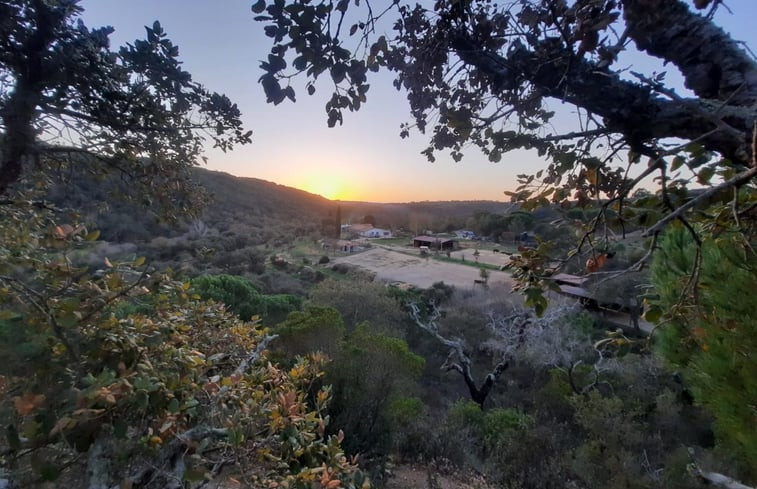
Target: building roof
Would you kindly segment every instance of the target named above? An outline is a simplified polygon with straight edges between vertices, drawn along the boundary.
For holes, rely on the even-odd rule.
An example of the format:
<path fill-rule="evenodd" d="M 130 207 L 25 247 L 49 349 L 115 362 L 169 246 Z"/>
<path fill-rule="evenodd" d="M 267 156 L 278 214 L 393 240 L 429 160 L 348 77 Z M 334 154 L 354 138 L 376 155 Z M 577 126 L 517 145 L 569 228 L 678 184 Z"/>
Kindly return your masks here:
<path fill-rule="evenodd" d="M 353 224 L 349 226 L 349 230 L 355 232 L 363 232 L 368 231 L 374 228 L 374 226 L 370 224 Z"/>
<path fill-rule="evenodd" d="M 417 236 L 412 239 L 415 241 L 417 241 L 429 243 L 438 243 L 436 242 L 444 243 L 452 241 L 454 241 L 454 239 L 450 238 L 440 238 L 429 236 Z"/>
<path fill-rule="evenodd" d="M 588 280 L 588 278 L 569 274 L 565 273 L 558 273 L 550 278 L 556 282 L 568 285 L 581 286 Z"/>

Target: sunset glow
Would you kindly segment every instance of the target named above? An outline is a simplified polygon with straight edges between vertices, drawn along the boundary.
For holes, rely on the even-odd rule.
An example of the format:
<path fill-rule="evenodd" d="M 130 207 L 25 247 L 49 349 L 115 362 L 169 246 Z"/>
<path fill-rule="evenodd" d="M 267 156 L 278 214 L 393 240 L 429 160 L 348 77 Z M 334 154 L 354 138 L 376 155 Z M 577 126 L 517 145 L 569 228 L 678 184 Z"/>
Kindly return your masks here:
<path fill-rule="evenodd" d="M 308 175 L 301 183 L 295 185 L 296 187 L 311 193 L 317 194 L 331 200 L 349 200 L 351 195 L 355 194 L 349 183 L 344 180 L 343 178 L 333 174 L 329 174 L 319 175 Z"/>

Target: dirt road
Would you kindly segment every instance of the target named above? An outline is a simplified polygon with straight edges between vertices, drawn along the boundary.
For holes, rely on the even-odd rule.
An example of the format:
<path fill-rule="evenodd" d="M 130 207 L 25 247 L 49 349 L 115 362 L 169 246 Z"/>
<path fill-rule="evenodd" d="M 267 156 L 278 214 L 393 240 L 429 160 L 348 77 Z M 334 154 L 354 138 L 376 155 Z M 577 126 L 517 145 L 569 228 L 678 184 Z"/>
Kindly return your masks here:
<path fill-rule="evenodd" d="M 376 279 L 389 282 L 398 281 L 408 283 L 426 289 L 436 282 L 443 281 L 447 284 L 460 288 L 466 288 L 481 287 L 473 283 L 480 278 L 478 267 L 436 260 L 430 257 L 426 258 L 381 248 L 374 248 L 369 250 L 334 259 L 334 263 L 348 263 L 376 273 Z M 489 271 L 490 275 L 489 280 L 490 285 L 512 285 L 512 279 L 508 273 L 497 271 Z"/>

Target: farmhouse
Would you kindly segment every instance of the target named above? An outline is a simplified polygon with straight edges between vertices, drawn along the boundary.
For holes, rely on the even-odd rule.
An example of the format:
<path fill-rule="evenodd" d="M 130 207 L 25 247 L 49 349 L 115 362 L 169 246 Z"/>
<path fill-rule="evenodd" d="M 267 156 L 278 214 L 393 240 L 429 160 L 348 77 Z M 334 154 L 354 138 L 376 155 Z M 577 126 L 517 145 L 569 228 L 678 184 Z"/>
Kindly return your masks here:
<path fill-rule="evenodd" d="M 372 228 L 367 230 L 358 233 L 361 237 L 370 238 L 388 238 L 392 237 L 392 231 L 378 228 Z"/>
<path fill-rule="evenodd" d="M 355 237 L 357 236 L 365 238 L 389 238 L 393 236 L 392 231 L 375 227 L 370 224 L 341 224 L 341 230 Z"/>
<path fill-rule="evenodd" d="M 454 239 L 434 237 L 432 236 L 421 235 L 413 238 L 413 245 L 415 248 L 428 247 L 429 249 L 444 250 L 453 250 L 457 248 L 457 243 Z"/>

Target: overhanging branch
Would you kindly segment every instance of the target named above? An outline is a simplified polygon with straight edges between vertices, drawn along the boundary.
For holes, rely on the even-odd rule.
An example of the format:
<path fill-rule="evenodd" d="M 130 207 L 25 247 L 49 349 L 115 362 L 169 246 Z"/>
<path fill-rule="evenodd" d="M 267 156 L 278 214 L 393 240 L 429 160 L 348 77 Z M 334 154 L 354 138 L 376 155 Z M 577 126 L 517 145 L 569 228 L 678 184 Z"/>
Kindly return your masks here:
<path fill-rule="evenodd" d="M 698 204 L 705 201 L 717 193 L 728 188 L 740 186 L 748 182 L 757 175 L 757 167 L 753 167 L 728 180 L 706 190 L 671 212 L 648 229 L 641 235 L 645 237 L 656 234 L 660 231 L 672 221 L 681 217 L 684 213 Z"/>

